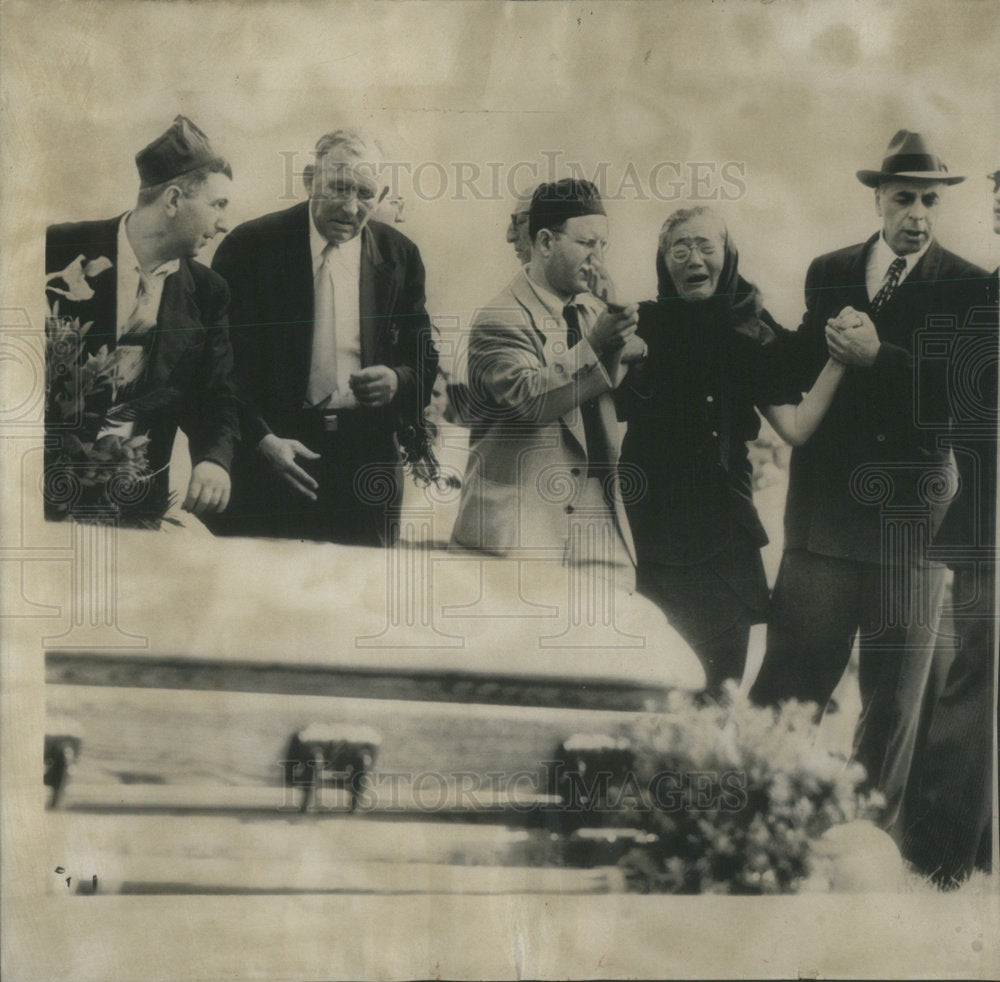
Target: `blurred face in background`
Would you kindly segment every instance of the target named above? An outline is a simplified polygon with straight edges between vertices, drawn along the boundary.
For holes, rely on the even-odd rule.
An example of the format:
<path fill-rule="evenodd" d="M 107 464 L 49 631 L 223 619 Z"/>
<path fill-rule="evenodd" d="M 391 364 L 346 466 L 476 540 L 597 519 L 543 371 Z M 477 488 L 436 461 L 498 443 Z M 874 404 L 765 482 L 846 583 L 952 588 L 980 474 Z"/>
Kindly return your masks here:
<path fill-rule="evenodd" d="M 724 226 L 719 218 L 705 214 L 692 217 L 674 227 L 665 246 L 664 255 L 666 267 L 677 291 L 682 299 L 690 301 L 707 299 L 715 294 L 724 261 Z"/>
<path fill-rule="evenodd" d="M 528 217 L 531 197 L 525 198 L 520 198 L 511 216 L 506 235 L 506 241 L 513 245 L 516 256 L 523 266 L 531 260 L 531 246 Z"/>

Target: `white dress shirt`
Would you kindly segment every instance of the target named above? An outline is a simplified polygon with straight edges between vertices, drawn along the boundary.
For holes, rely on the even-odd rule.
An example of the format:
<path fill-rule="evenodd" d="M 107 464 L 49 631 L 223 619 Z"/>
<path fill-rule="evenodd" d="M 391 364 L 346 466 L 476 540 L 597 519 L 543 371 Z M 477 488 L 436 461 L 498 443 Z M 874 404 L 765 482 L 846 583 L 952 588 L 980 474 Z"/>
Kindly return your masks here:
<path fill-rule="evenodd" d="M 168 260 L 143 277 L 140 264 L 128 237 L 126 224 L 131 212 L 121 219 L 117 235 L 116 308 L 117 374 L 124 385 L 135 383 L 144 373 L 149 350 L 145 344 L 122 342 L 123 337 L 130 328 L 137 334 L 146 334 L 155 328 L 166 277 L 179 269 L 179 259 Z M 135 421 L 126 421 L 103 426 L 97 436 L 113 435 L 128 439 L 133 433 Z M 140 295 L 140 282 L 144 284 L 144 293 Z"/>
<path fill-rule="evenodd" d="M 361 370 L 360 277 L 361 251 L 361 234 L 347 241 L 333 246 L 328 263 L 333 285 L 337 391 L 333 393 L 329 408 L 355 408 L 358 404 L 349 386 L 350 376 Z M 310 211 L 309 217 L 310 243 L 314 281 L 323 263 L 323 253 L 329 243 L 316 228 Z"/>
<path fill-rule="evenodd" d="M 866 267 L 866 284 L 869 300 L 873 300 L 885 281 L 889 268 L 896 258 L 905 258 L 906 265 L 899 279 L 897 286 L 904 281 L 929 247 L 931 240 L 918 252 L 898 257 L 885 240 L 884 233 L 882 231 L 869 254 Z"/>

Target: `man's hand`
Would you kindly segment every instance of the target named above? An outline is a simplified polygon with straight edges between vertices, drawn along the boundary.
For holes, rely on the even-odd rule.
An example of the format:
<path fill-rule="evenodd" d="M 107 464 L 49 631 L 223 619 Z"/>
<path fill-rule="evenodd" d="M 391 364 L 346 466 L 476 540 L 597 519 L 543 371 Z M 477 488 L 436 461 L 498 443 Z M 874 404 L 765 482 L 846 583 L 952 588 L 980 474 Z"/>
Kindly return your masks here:
<path fill-rule="evenodd" d="M 349 385 L 359 404 L 373 408 L 383 407 L 390 404 L 398 389 L 398 376 L 394 370 L 384 365 L 372 366 L 350 376 Z"/>
<path fill-rule="evenodd" d="M 268 434 L 258 443 L 258 449 L 277 474 L 299 493 L 313 501 L 317 500 L 316 492 L 318 485 L 314 478 L 296 463 L 296 457 L 311 460 L 319 459 L 319 454 L 315 453 L 297 440 L 280 438 L 273 434 Z"/>
<path fill-rule="evenodd" d="M 646 342 L 637 335 L 633 334 L 627 341 L 622 351 L 621 358 L 621 363 L 627 365 L 638 363 L 646 359 L 648 352 L 648 348 Z"/>
<path fill-rule="evenodd" d="M 605 302 L 615 302 L 615 287 L 603 264 L 594 259 L 586 271 L 586 276 L 590 292 L 599 299 Z"/>
<path fill-rule="evenodd" d="M 603 311 L 588 334 L 588 341 L 599 357 L 622 348 L 635 333 L 638 322 L 638 307 L 635 303 L 622 307 L 616 306 Z"/>
<path fill-rule="evenodd" d="M 223 512 L 229 503 L 231 484 L 230 475 L 221 465 L 209 460 L 204 460 L 194 466 L 185 499 L 181 508 L 198 516 Z"/>
<path fill-rule="evenodd" d="M 853 365 L 866 368 L 874 365 L 881 344 L 874 324 L 866 313 L 857 311 L 850 307 L 845 307 L 836 318 L 828 320 L 825 333 L 829 353 L 834 359 L 847 365 Z"/>

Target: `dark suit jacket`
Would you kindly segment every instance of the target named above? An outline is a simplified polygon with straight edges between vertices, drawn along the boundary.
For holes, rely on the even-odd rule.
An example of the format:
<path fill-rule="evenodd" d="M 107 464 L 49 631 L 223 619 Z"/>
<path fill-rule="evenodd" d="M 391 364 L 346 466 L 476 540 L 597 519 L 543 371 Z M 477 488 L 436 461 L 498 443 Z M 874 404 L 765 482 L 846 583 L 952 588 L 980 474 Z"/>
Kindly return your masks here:
<path fill-rule="evenodd" d="M 193 464 L 209 459 L 229 470 L 239 433 L 239 410 L 227 323 L 229 292 L 225 282 L 204 265 L 182 257 L 178 271 L 165 279 L 144 385 L 144 390 L 176 389 L 176 398 L 136 420 L 135 432 L 149 432 L 150 442 L 148 452 L 152 472 L 168 465 L 178 424 L 188 437 Z M 90 300 L 74 302 L 58 296 L 60 314 L 79 317 L 81 323 L 94 322 L 85 339 L 85 350 L 95 352 L 103 345 L 115 348 L 117 311 L 117 243 L 121 216 L 108 220 L 49 226 L 46 241 L 46 273 L 61 271 L 82 254 L 85 262 L 104 256 L 113 266 L 88 281 L 95 294 Z M 157 478 L 156 494 L 165 497 L 168 479 L 165 472 Z"/>
<path fill-rule="evenodd" d="M 934 492 L 926 477 L 948 463 L 948 428 L 951 411 L 948 389 L 948 338 L 964 324 L 970 310 L 987 302 L 989 294 L 988 274 L 933 242 L 875 320 L 882 345 L 873 368 L 849 368 L 822 423 L 807 444 L 793 450 L 785 515 L 785 547 L 874 564 L 885 559 L 881 537 L 882 508 L 915 507 L 933 513 L 933 522 L 939 523 L 948 504 L 934 502 Z M 848 304 L 861 311 L 869 311 L 866 283 L 866 260 L 877 235 L 866 242 L 819 257 L 809 267 L 805 288 L 807 309 L 801 328 L 786 339 L 790 370 L 804 392 L 811 386 L 826 360 L 825 324 Z M 947 343 L 925 346 L 919 358 L 916 337 L 922 330 L 936 333 Z"/>
<path fill-rule="evenodd" d="M 233 298 L 231 328 L 237 371 L 247 402 L 245 441 L 249 450 L 271 431 L 283 436 L 293 435 L 295 416 L 300 413 L 308 384 L 314 316 L 314 293 L 307 202 L 240 225 L 219 245 L 212 267 L 228 281 Z M 430 321 L 425 309 L 424 268 L 416 245 L 391 227 L 372 220 L 362 232 L 360 299 L 362 366 L 384 364 L 396 370 L 400 384 L 392 407 L 373 411 L 382 418 L 378 427 L 382 452 L 390 449 L 397 415 L 419 425 L 437 373 L 437 354 L 432 343 Z"/>

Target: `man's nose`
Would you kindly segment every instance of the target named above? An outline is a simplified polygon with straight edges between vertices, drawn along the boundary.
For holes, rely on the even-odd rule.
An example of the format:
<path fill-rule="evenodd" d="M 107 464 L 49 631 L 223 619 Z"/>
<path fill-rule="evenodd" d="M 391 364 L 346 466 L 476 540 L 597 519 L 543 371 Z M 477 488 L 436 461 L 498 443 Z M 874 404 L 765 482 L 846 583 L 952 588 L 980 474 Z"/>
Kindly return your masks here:
<path fill-rule="evenodd" d="M 342 206 L 343 211 L 352 217 L 358 216 L 359 208 L 359 202 L 356 194 L 352 194 L 343 201 Z"/>
<path fill-rule="evenodd" d="M 517 238 L 517 234 L 512 221 L 510 222 L 507 229 L 506 234 L 506 242 L 511 243 L 511 244 L 515 243 Z"/>
<path fill-rule="evenodd" d="M 224 234 L 230 230 L 230 226 L 226 216 L 220 215 L 216 221 L 215 226 L 217 232 Z"/>

